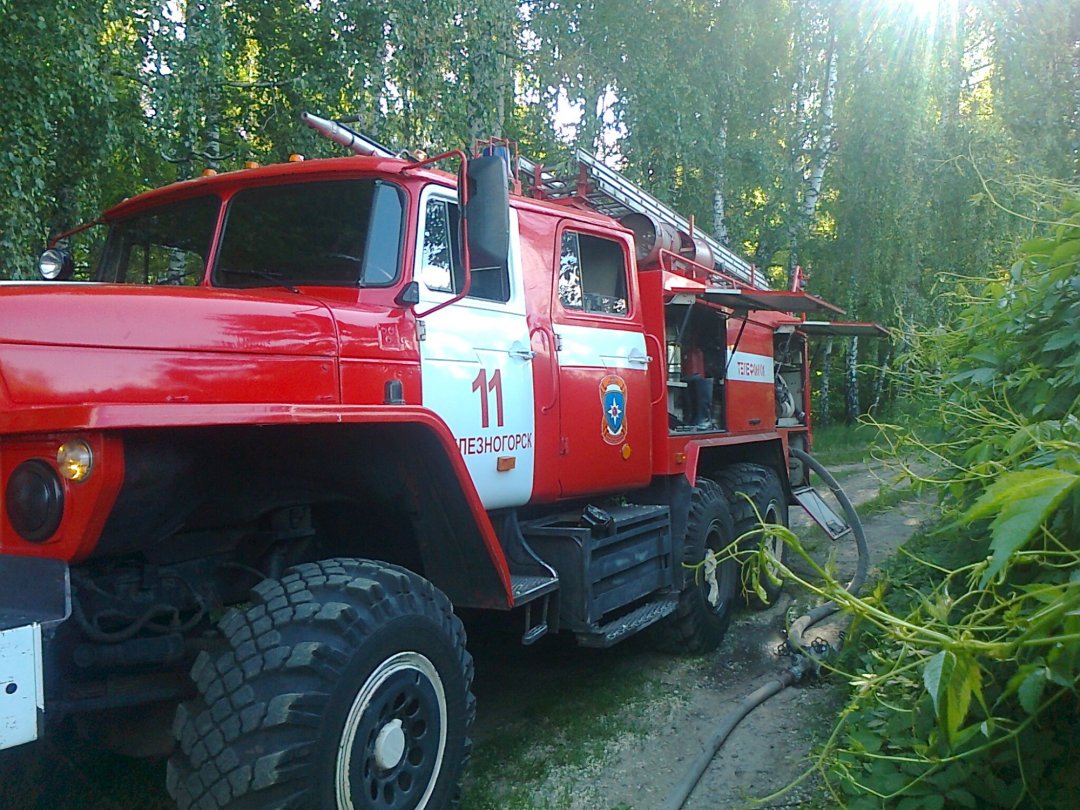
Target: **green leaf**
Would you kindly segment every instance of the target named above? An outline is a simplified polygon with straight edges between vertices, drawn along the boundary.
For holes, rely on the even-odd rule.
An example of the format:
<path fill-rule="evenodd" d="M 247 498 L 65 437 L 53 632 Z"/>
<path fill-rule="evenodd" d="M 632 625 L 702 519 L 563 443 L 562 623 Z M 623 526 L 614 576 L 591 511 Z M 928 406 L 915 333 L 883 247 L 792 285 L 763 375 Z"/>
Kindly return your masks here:
<path fill-rule="evenodd" d="M 1075 240 L 1066 241 L 1057 246 L 1051 255 L 1051 262 L 1058 264 L 1063 262 L 1075 256 L 1080 253 L 1080 240 Z"/>
<path fill-rule="evenodd" d="M 1018 698 L 1022 707 L 1029 715 L 1033 715 L 1037 712 L 1040 700 L 1046 684 L 1046 667 L 1039 667 L 1030 673 L 1021 684 L 1018 690 Z"/>
<path fill-rule="evenodd" d="M 955 662 L 955 655 L 945 649 L 936 654 L 928 661 L 923 673 L 923 682 L 932 699 L 935 711 L 940 717 L 941 711 L 941 702 L 945 692 L 943 684 L 947 683 Z"/>
<path fill-rule="evenodd" d="M 958 788 L 947 791 L 945 798 L 955 805 L 967 808 L 976 808 L 976 798 L 969 792 L 961 788 Z"/>
<path fill-rule="evenodd" d="M 962 518 L 967 523 L 996 514 L 991 525 L 991 541 L 992 559 L 980 582 L 983 587 L 1005 568 L 1010 556 L 1029 541 L 1044 522 L 1049 519 L 1068 493 L 1080 482 L 1080 476 L 1070 472 L 1053 469 L 1031 469 L 1009 472 L 991 485 Z"/>

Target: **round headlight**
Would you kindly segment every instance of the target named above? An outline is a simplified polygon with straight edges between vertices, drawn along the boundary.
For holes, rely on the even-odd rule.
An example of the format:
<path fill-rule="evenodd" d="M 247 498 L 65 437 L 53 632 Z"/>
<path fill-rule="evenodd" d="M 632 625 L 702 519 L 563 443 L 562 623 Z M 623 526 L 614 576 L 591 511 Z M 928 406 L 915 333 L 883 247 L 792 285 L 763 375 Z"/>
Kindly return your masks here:
<path fill-rule="evenodd" d="M 65 251 L 53 248 L 45 251 L 40 255 L 38 268 L 40 275 L 46 280 L 66 280 L 72 276 L 74 269 L 74 263 L 72 257 Z"/>
<path fill-rule="evenodd" d="M 11 475 L 5 493 L 5 503 L 9 520 L 17 533 L 29 542 L 43 542 L 55 533 L 60 524 L 64 508 L 63 488 L 60 479 L 50 465 L 38 458 L 21 463 Z"/>
<path fill-rule="evenodd" d="M 89 445 L 80 438 L 61 444 L 57 452 L 57 464 L 61 475 L 65 478 L 74 482 L 80 482 L 85 480 L 90 476 L 93 466 L 93 454 Z"/>

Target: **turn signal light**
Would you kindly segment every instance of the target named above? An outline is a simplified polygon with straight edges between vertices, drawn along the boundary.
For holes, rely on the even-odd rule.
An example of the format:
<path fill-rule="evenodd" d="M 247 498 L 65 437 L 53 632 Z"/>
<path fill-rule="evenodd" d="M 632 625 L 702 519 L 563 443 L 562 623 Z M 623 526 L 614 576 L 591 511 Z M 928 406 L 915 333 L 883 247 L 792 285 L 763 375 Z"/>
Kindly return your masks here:
<path fill-rule="evenodd" d="M 79 438 L 60 445 L 57 452 L 57 463 L 60 474 L 65 478 L 74 482 L 84 481 L 90 476 L 93 466 L 93 452 L 87 443 Z"/>

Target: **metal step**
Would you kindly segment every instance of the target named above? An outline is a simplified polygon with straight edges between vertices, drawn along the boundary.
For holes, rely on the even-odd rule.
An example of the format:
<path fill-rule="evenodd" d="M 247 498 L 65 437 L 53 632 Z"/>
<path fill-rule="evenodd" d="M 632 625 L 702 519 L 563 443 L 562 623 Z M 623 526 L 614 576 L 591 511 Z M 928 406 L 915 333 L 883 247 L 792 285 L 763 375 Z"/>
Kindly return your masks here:
<path fill-rule="evenodd" d="M 515 606 L 523 605 L 547 594 L 554 592 L 559 587 L 559 579 L 555 577 L 549 577 L 511 574 L 512 592 Z"/>
<path fill-rule="evenodd" d="M 612 646 L 623 638 L 639 631 L 672 614 L 678 605 L 678 595 L 649 602 L 614 620 L 598 627 L 592 632 L 580 632 L 576 634 L 579 644 L 586 647 L 605 648 Z"/>
<path fill-rule="evenodd" d="M 794 497 L 811 518 L 834 540 L 839 539 L 852 531 L 842 517 L 836 513 L 813 487 L 807 486 L 792 490 Z"/>

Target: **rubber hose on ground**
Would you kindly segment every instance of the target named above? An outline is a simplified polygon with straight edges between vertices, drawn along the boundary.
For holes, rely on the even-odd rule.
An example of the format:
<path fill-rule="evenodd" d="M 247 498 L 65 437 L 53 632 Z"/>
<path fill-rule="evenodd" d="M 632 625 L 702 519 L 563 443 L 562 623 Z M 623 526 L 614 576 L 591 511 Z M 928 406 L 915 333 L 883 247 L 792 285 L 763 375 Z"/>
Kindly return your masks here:
<path fill-rule="evenodd" d="M 789 450 L 795 458 L 805 463 L 819 475 L 829 488 L 847 517 L 857 548 L 857 560 L 855 573 L 845 589 L 848 593 L 857 593 L 864 583 L 869 569 L 869 557 L 868 548 L 862 524 L 854 507 L 836 480 L 823 465 L 807 453 L 793 447 Z M 837 611 L 838 607 L 834 602 L 830 601 L 813 609 L 793 622 L 788 634 L 789 645 L 796 650 L 804 649 L 803 635 L 810 627 Z"/>
<path fill-rule="evenodd" d="M 789 670 L 769 680 L 742 700 L 735 709 L 724 716 L 704 750 L 670 794 L 663 810 L 681 810 L 713 759 L 735 727 L 756 707 L 795 682 L 798 676 Z M 847 516 L 857 546 L 858 556 L 855 575 L 845 588 L 848 593 L 856 593 L 865 581 L 869 567 L 868 548 L 861 522 L 855 509 L 833 476 L 817 461 L 801 450 L 791 448 L 792 455 L 809 466 L 821 476 Z M 802 635 L 807 629 L 838 610 L 838 606 L 830 601 L 810 611 L 792 624 L 788 637 L 793 650 L 802 650 Z"/>
<path fill-rule="evenodd" d="M 788 670 L 771 679 L 740 701 L 739 705 L 725 716 L 703 752 L 695 761 L 680 782 L 676 785 L 663 810 L 680 810 L 693 791 L 703 774 L 734 728 L 756 707 L 795 682 L 795 675 Z"/>

